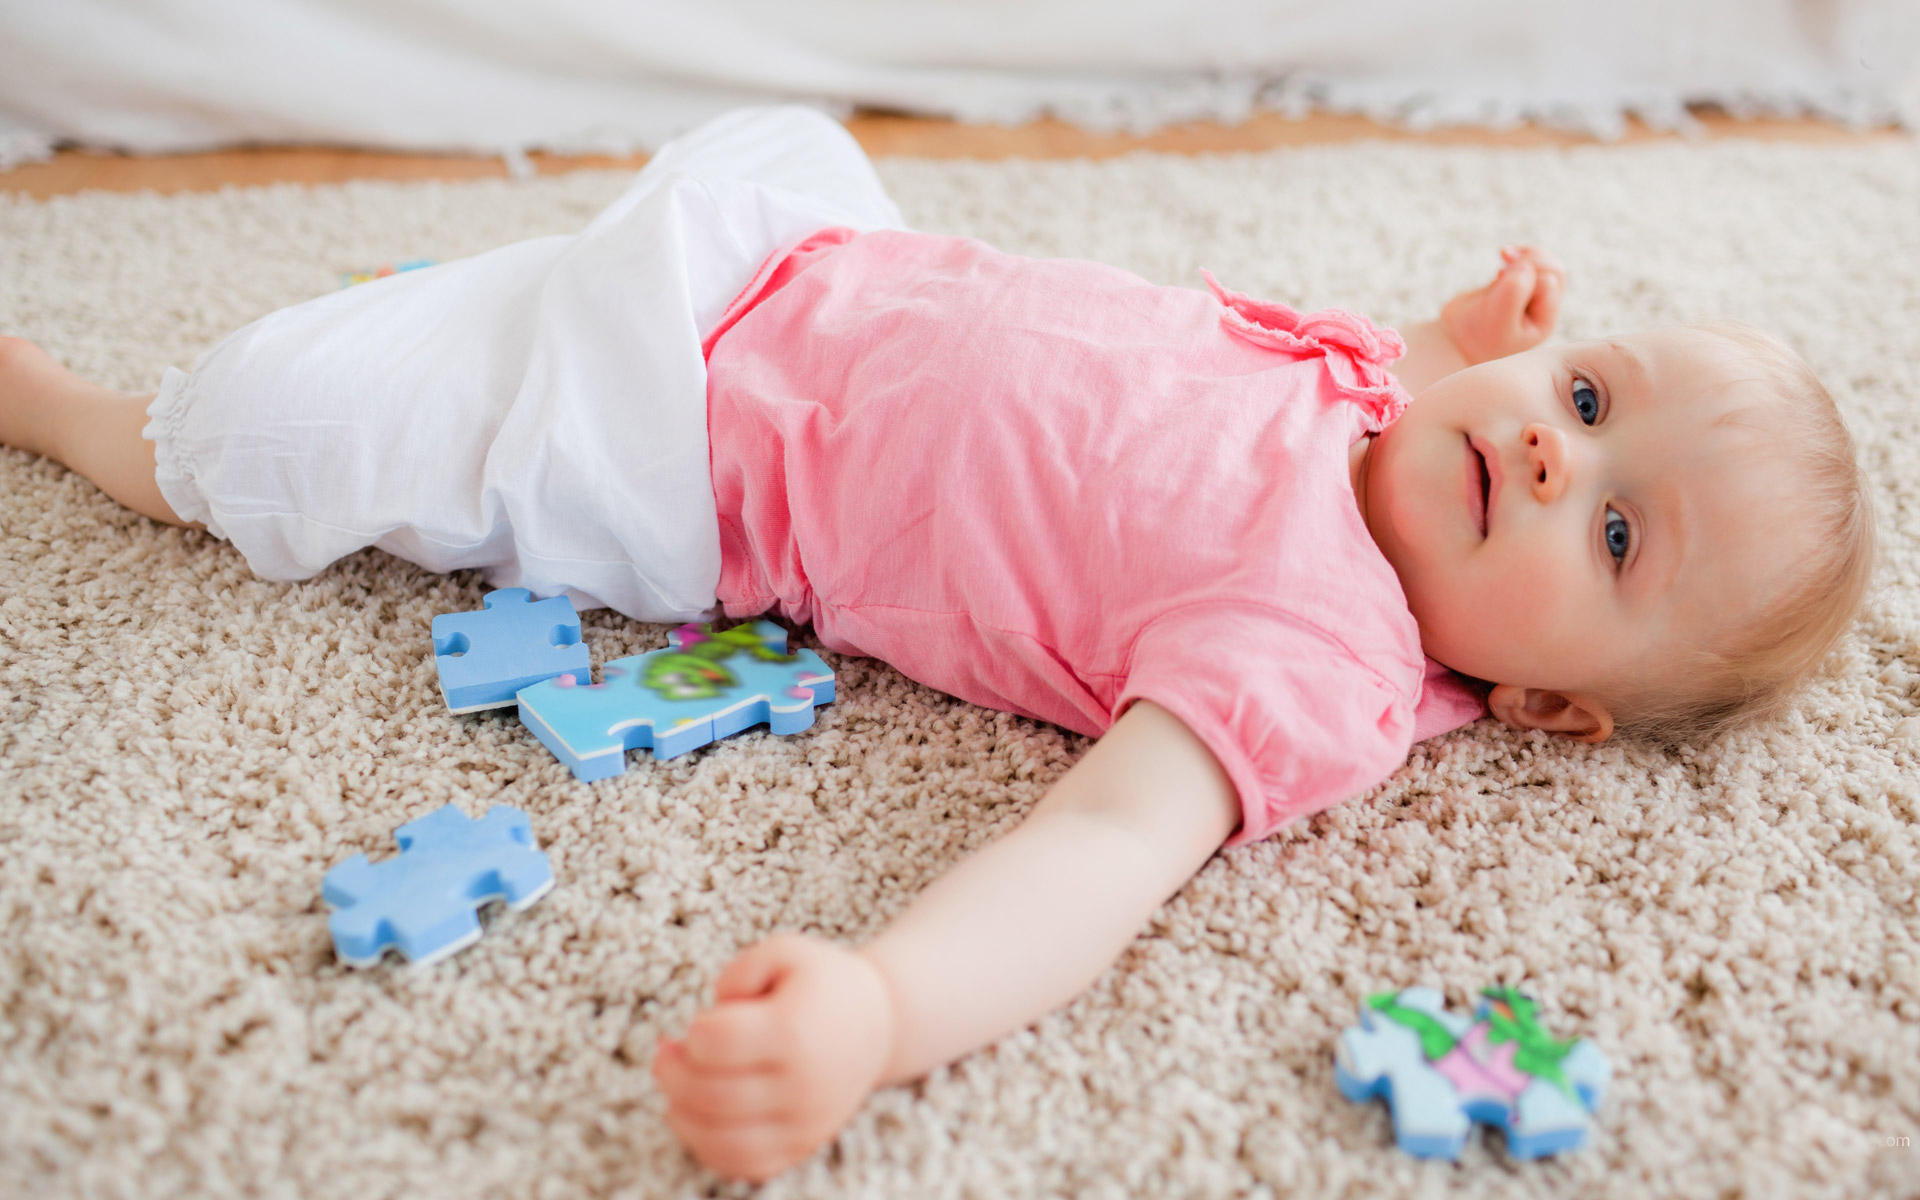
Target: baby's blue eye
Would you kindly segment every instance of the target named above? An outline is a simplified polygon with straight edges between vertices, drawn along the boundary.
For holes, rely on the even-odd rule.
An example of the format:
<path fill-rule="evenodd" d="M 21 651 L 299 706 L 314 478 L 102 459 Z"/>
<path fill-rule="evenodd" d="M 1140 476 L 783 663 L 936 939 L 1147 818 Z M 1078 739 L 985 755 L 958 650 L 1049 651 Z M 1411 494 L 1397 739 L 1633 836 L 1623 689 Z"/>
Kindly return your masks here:
<path fill-rule="evenodd" d="M 1607 546 L 1617 565 L 1622 562 L 1631 544 L 1631 532 L 1629 522 L 1610 507 L 1606 511 L 1604 534 Z"/>
<path fill-rule="evenodd" d="M 1593 387 L 1584 380 L 1576 378 L 1573 385 L 1572 398 L 1577 411 L 1583 422 L 1591 427 L 1599 417 L 1599 401 L 1597 393 Z"/>

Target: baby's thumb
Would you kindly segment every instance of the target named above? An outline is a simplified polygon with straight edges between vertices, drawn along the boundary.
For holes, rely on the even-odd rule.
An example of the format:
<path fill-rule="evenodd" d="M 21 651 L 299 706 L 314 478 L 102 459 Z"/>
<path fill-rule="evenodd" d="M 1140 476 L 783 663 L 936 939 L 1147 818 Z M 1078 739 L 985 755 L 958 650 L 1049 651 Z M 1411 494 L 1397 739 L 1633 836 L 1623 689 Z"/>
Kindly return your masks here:
<path fill-rule="evenodd" d="M 720 974 L 715 983 L 716 1003 L 755 998 L 772 992 L 793 965 L 790 939 L 776 937 L 755 944 L 735 957 Z"/>

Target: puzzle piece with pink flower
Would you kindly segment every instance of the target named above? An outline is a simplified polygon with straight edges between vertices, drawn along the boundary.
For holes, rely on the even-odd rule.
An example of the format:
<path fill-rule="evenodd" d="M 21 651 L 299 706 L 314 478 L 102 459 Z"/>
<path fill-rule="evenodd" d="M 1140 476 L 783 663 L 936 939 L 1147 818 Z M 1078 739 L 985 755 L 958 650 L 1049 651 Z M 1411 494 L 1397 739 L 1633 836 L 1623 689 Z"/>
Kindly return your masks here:
<path fill-rule="evenodd" d="M 584 782 L 622 773 L 628 749 L 650 748 L 656 758 L 669 758 L 764 722 L 774 734 L 796 734 L 812 725 L 815 706 L 834 700 L 834 675 L 811 649 L 787 653 L 785 629 L 763 620 L 716 632 L 711 625 L 685 624 L 670 632 L 668 648 L 615 660 L 603 668 L 604 682 L 592 685 L 583 674 L 568 673 L 519 689 L 517 699 L 522 723 Z"/>
<path fill-rule="evenodd" d="M 1552 1038 L 1536 1021 L 1536 1002 L 1509 987 L 1486 988 L 1472 1021 L 1446 1010 L 1443 996 L 1433 989 L 1416 987 L 1370 995 L 1360 1010 L 1360 1024 L 1343 1031 L 1336 1046 L 1336 1081 L 1345 1097 L 1358 1103 L 1383 1094 L 1391 1107 L 1396 1142 L 1413 1156 L 1457 1158 L 1475 1120 L 1502 1127 L 1512 1157 L 1524 1160 L 1581 1146 L 1611 1077 L 1611 1066 L 1591 1040 L 1563 1041 Z"/>

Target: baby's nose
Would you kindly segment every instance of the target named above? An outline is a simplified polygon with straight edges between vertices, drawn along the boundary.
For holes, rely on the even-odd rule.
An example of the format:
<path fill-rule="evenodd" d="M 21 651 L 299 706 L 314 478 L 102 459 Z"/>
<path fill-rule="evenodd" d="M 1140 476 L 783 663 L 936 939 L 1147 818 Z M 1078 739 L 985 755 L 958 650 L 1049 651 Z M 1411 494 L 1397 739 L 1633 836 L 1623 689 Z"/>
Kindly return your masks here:
<path fill-rule="evenodd" d="M 1528 485 L 1541 503 L 1550 503 L 1557 498 L 1567 487 L 1569 446 L 1563 432 L 1549 424 L 1535 423 L 1527 426 L 1522 433 L 1529 473 Z"/>

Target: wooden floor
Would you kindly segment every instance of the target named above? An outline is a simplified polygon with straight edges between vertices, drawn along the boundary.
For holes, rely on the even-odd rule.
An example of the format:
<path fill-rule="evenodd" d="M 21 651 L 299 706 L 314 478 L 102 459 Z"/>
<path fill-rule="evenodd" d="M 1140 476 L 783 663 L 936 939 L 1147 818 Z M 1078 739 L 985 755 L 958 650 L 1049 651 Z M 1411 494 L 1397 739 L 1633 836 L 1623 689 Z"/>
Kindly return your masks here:
<path fill-rule="evenodd" d="M 1236 127 L 1197 122 L 1142 136 L 1093 134 L 1053 120 L 1012 127 L 983 126 L 879 114 L 856 114 L 847 125 L 870 154 L 947 158 L 1046 158 L 1105 157 L 1142 149 L 1175 153 L 1225 152 L 1379 138 L 1438 144 L 1518 145 L 1522 146 L 1590 144 L 1591 138 L 1533 126 L 1503 132 L 1459 129 L 1413 133 L 1380 125 L 1364 118 L 1319 114 L 1296 120 L 1265 112 Z M 179 192 L 280 182 L 325 183 L 356 179 L 451 180 L 505 176 L 507 167 L 499 157 L 412 155 L 318 147 L 264 147 L 198 154 L 136 156 L 64 150 L 52 160 L 0 172 L 0 191 L 42 198 L 88 190 Z M 1710 111 L 1697 114 L 1709 138 L 1742 137 L 1792 141 L 1853 142 L 1911 138 L 1911 134 L 1889 129 L 1855 132 L 1811 119 L 1736 120 Z M 646 156 L 563 157 L 535 154 L 529 160 L 542 175 L 587 167 L 638 167 Z M 1635 124 L 1619 144 L 1676 138 Z"/>

